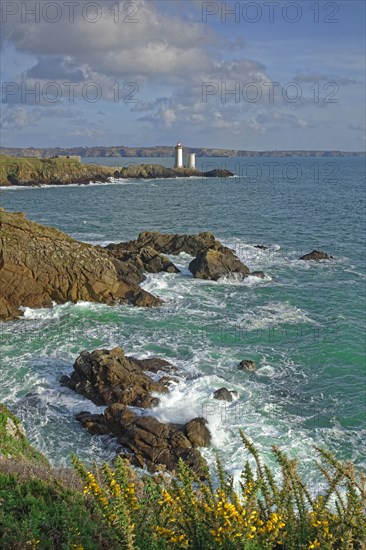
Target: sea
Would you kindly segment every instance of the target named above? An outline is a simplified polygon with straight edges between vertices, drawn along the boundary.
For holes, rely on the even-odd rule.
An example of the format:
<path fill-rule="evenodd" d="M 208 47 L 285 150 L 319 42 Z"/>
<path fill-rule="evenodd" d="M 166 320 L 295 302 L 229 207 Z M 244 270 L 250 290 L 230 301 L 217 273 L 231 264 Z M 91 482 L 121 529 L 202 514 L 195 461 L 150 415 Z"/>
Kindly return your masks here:
<path fill-rule="evenodd" d="M 102 245 L 134 239 L 144 230 L 193 234 L 210 230 L 252 270 L 264 270 L 265 279 L 227 277 L 217 282 L 194 279 L 187 268 L 192 258 L 185 253 L 172 258 L 181 273 L 148 275 L 142 287 L 164 300 L 164 306 L 152 309 L 84 303 L 56 305 L 51 309 L 25 309 L 23 319 L 0 324 L 1 367 L 0 376 L 0 399 L 22 419 L 30 442 L 56 465 L 68 465 L 73 451 L 86 462 L 112 460 L 118 447 L 112 438 L 92 436 L 75 420 L 75 413 L 85 410 L 100 412 L 104 410 L 59 384 L 60 376 L 71 373 L 73 364 L 81 351 L 121 346 L 127 354 L 140 358 L 159 356 L 179 367 L 180 377 L 151 413 L 162 421 L 185 422 L 197 416 L 206 417 L 212 436 L 212 446 L 202 451 L 211 466 L 219 455 L 230 475 L 238 476 L 248 456 L 239 437 L 241 428 L 258 448 L 264 461 L 278 470 L 270 447 L 275 444 L 299 461 L 300 471 L 315 484 L 319 483 L 315 465 L 318 446 L 331 450 L 340 460 L 351 460 L 361 468 L 366 467 L 365 260 L 365 158 L 324 158 L 270 157 L 266 158 L 197 158 L 197 167 L 204 171 L 222 167 L 231 170 L 236 176 L 223 178 L 200 177 L 152 180 L 114 180 L 106 184 L 0 189 L 0 206 L 11 211 L 22 211 L 32 220 L 55 227 L 84 242 Z M 173 166 L 172 158 L 89 158 L 82 161 L 117 167 L 150 162 Z M 315 248 L 334 256 L 331 261 L 309 262 L 298 259 Z M 233 403 L 213 399 L 213 392 L 223 386 L 236 392 Z M 256 360 L 256 372 L 244 372 L 237 368 L 242 359 Z"/>

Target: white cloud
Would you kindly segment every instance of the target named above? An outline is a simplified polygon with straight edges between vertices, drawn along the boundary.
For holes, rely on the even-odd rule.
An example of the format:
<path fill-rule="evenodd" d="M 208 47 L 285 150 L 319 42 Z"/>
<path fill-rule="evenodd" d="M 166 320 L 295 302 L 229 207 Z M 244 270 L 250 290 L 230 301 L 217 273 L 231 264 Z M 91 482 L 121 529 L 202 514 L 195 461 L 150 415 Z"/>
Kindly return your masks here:
<path fill-rule="evenodd" d="M 2 129 L 13 130 L 20 130 L 31 125 L 34 125 L 39 118 L 35 113 L 30 112 L 25 108 L 20 106 L 13 108 L 8 108 L 2 118 L 1 125 Z"/>

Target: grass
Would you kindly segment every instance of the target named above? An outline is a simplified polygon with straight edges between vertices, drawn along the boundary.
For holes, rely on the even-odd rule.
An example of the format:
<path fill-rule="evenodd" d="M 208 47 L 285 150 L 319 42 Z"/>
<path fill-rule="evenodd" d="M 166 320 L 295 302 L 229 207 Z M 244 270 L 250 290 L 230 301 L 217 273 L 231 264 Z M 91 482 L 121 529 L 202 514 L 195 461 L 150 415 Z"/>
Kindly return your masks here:
<path fill-rule="evenodd" d="M 67 183 L 76 182 L 79 180 L 98 178 L 98 176 L 112 176 L 113 170 L 109 168 L 100 166 L 83 164 L 76 159 L 60 158 L 41 159 L 32 157 L 23 158 L 0 155 L 0 185 L 38 184 Z"/>
<path fill-rule="evenodd" d="M 40 462 L 46 464 L 47 462 L 43 455 L 31 447 L 26 438 L 22 430 L 20 422 L 15 415 L 14 415 L 4 405 L 0 403 L 0 452 L 3 457 L 22 457 L 26 459 Z"/>
<path fill-rule="evenodd" d="M 281 473 L 278 477 L 262 461 L 254 444 L 241 432 L 246 457 L 239 487 L 234 490 L 233 480 L 225 471 L 218 458 L 214 476 L 206 468 L 204 479 L 198 478 L 182 460 L 175 474 L 144 475 L 133 470 L 128 462 L 117 456 L 113 469 L 107 464 L 86 468 L 77 457 L 73 457 L 74 470 L 53 468 L 43 456 L 31 448 L 22 432 L 19 421 L 7 408 L 1 405 L 0 414 L 0 548 L 6 550 L 42 549 L 57 550 L 184 550 L 313 550 L 362 550 L 366 548 L 366 478 L 349 463 L 341 463 L 328 451 L 317 449 L 319 459 L 316 465 L 324 479 L 322 495 L 315 494 L 298 473 L 296 460 L 288 458 L 276 445 L 272 449 Z"/>
<path fill-rule="evenodd" d="M 31 447 L 23 434 L 19 420 L 3 405 L 0 406 L 0 549 L 5 550 L 45 549 L 54 550 L 84 549 L 89 550 L 117 548 L 117 540 L 113 530 L 106 526 L 101 531 L 100 526 L 102 520 L 101 515 L 94 503 L 84 498 L 80 481 L 73 471 L 52 468 L 44 456 Z"/>

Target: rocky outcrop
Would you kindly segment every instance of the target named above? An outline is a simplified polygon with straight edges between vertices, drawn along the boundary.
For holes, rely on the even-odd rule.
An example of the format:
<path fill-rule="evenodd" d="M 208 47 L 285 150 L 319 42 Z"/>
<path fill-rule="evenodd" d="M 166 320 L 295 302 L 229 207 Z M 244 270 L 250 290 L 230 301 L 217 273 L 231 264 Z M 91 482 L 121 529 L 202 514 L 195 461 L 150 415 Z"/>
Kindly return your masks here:
<path fill-rule="evenodd" d="M 35 308 L 50 307 L 55 303 L 86 301 L 114 304 L 123 302 L 141 306 L 160 306 L 161 301 L 139 287 L 137 281 L 124 276 L 122 268 L 115 263 L 103 249 L 79 242 L 64 233 L 50 227 L 46 227 L 26 219 L 22 213 L 10 213 L 0 208 L 0 318 L 6 320 L 14 318 L 21 314 L 20 306 L 25 306 Z"/>
<path fill-rule="evenodd" d="M 120 170 L 116 170 L 113 175 L 117 178 L 149 179 L 164 178 L 170 178 L 198 176 L 205 177 L 224 178 L 234 176 L 234 175 L 231 171 L 224 169 L 216 169 L 205 172 L 200 172 L 199 170 L 184 167 L 180 168 L 170 168 L 157 164 L 131 164 L 130 166 L 124 167 Z"/>
<path fill-rule="evenodd" d="M 252 371 L 250 372 L 256 371 L 257 367 L 255 361 L 248 359 L 243 359 L 239 364 L 239 370 Z"/>
<path fill-rule="evenodd" d="M 150 245 L 140 246 L 135 240 L 130 242 L 135 244 L 125 243 L 111 244 L 106 247 L 110 254 L 123 263 L 123 266 L 116 265 L 117 269 L 125 269 L 130 267 L 130 276 L 134 276 L 138 282 L 142 282 L 145 278 L 144 273 L 157 273 L 161 272 L 178 273 L 179 270 L 165 255 L 161 254 Z"/>
<path fill-rule="evenodd" d="M 220 388 L 214 392 L 213 397 L 218 400 L 224 400 L 222 401 L 232 402 L 233 400 L 233 392 L 224 387 L 223 386 L 222 388 Z"/>
<path fill-rule="evenodd" d="M 154 380 L 146 374 L 146 371 L 157 373 L 160 371 L 166 373 L 174 372 L 176 369 L 166 361 L 158 358 L 153 358 L 142 360 L 126 356 L 121 348 L 117 347 L 111 350 L 96 350 L 91 353 L 85 351 L 81 353 L 74 363 L 74 371 L 69 379 L 63 377 L 62 383 L 75 391 L 91 400 L 95 405 L 110 405 L 117 403 L 145 408 L 154 406 L 159 403 L 159 399 L 153 396 L 152 393 L 167 393 L 168 389 L 166 384 Z"/>
<path fill-rule="evenodd" d="M 129 262 L 143 280 L 144 272 L 156 273 L 163 271 L 174 273 L 179 271 L 165 255 L 177 255 L 183 252 L 196 257 L 189 265 L 189 269 L 195 278 L 211 280 L 217 280 L 222 277 L 234 273 L 244 278 L 249 275 L 264 278 L 265 274 L 260 271 L 250 272 L 249 268 L 238 259 L 232 250 L 224 246 L 220 241 L 216 240 L 212 232 L 202 232 L 197 235 L 165 234 L 157 232 L 146 231 L 139 234 L 137 239 L 124 243 L 107 245 L 107 249 L 117 260 L 122 262 L 124 266 Z"/>
<path fill-rule="evenodd" d="M 214 235 L 210 232 L 203 232 L 196 235 L 174 234 L 166 234 L 158 232 L 149 231 L 145 231 L 140 233 L 137 239 L 116 246 L 121 247 L 123 244 L 124 249 L 132 253 L 137 253 L 147 246 L 162 254 L 177 255 L 184 252 L 190 255 L 195 256 L 200 250 L 222 246 L 220 242 L 215 239 Z M 108 248 L 113 249 L 113 245 L 109 245 Z"/>
<path fill-rule="evenodd" d="M 205 177 L 224 178 L 231 177 L 235 175 L 230 171 L 225 169 L 213 169 L 213 170 L 201 173 Z"/>
<path fill-rule="evenodd" d="M 328 260 L 333 259 L 333 256 L 329 255 L 325 252 L 316 250 L 313 250 L 313 251 L 300 257 L 300 260 L 312 260 L 316 261 L 323 260 Z"/>
<path fill-rule="evenodd" d="M 132 463 L 140 467 L 146 467 L 151 473 L 165 468 L 170 471 L 176 470 L 180 458 L 190 465 L 197 474 L 203 476 L 203 467 L 204 461 L 197 447 L 206 447 L 210 445 L 211 439 L 210 433 L 206 426 L 206 420 L 202 418 L 196 418 L 185 424 L 170 424 L 163 423 L 151 416 L 140 416 L 119 403 L 115 403 L 106 409 L 104 414 L 98 415 L 85 412 L 78 413 L 76 419 L 93 434 L 113 434 L 126 452 Z"/>
<path fill-rule="evenodd" d="M 216 281 L 222 277 L 230 274 L 235 273 L 245 277 L 250 274 L 249 268 L 241 262 L 231 250 L 225 247 L 221 247 L 219 250 L 215 249 L 201 250 L 193 261 L 189 265 L 189 269 L 195 278 L 197 278 Z"/>
<path fill-rule="evenodd" d="M 141 467 L 146 466 L 152 472 L 164 467 L 175 471 L 180 457 L 188 462 L 197 473 L 202 473 L 202 459 L 197 447 L 207 447 L 210 443 L 211 437 L 204 418 L 196 418 L 183 425 L 162 423 L 152 416 L 137 414 L 127 406 L 139 407 L 145 409 L 157 405 L 160 401 L 153 393 L 167 393 L 169 384 L 172 379 L 169 374 L 174 373 L 177 369 L 165 360 L 155 357 L 142 360 L 126 356 L 120 347 L 109 350 L 96 350 L 90 353 L 85 351 L 81 353 L 74 363 L 74 370 L 70 377 L 64 375 L 60 382 L 91 400 L 96 406 L 109 405 L 101 415 L 84 412 L 77 414 L 77 420 L 93 434 L 111 434 L 117 437 L 118 441 L 129 454 L 133 463 Z"/>

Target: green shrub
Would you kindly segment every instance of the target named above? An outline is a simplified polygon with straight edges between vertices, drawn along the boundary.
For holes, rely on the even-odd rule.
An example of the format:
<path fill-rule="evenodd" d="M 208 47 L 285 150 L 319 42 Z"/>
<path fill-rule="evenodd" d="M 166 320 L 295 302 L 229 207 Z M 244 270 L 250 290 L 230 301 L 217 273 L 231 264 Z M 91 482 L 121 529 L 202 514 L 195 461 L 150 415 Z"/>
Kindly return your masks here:
<path fill-rule="evenodd" d="M 217 484 L 213 480 L 207 470 L 205 480 L 199 478 L 181 461 L 177 474 L 172 476 L 138 477 L 127 462 L 118 457 L 113 471 L 106 463 L 100 470 L 88 471 L 75 456 L 72 461 L 84 484 L 84 493 L 91 496 L 97 504 L 106 523 L 112 528 L 119 540 L 118 548 L 133 550 L 177 549 L 212 550 L 221 549 L 230 550 L 239 549 L 246 550 L 275 549 L 302 550 L 361 549 L 366 548 L 366 533 L 365 510 L 366 506 L 365 475 L 356 472 L 352 464 L 338 462 L 331 453 L 317 448 L 320 460 L 317 465 L 324 478 L 326 487 L 322 496 L 314 496 L 299 475 L 296 460 L 291 460 L 274 445 L 273 452 L 281 470 L 281 481 L 277 482 L 271 469 L 262 463 L 257 450 L 242 431 L 241 436 L 246 449 L 255 461 L 255 468 L 246 461 L 241 477 L 240 492 L 234 490 L 233 481 L 225 472 L 219 460 L 217 460 Z"/>
<path fill-rule="evenodd" d="M 86 501 L 81 492 L 69 489 L 56 480 L 45 480 L 36 478 L 25 480 L 17 475 L 0 472 L 0 549 L 19 550 L 38 548 L 44 550 L 82 549 L 89 550 L 117 548 L 115 536 L 107 526 L 100 528 L 100 515 L 91 504 Z"/>

